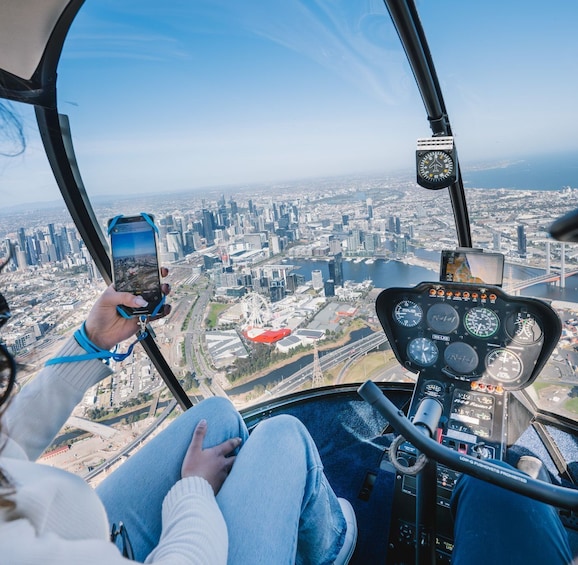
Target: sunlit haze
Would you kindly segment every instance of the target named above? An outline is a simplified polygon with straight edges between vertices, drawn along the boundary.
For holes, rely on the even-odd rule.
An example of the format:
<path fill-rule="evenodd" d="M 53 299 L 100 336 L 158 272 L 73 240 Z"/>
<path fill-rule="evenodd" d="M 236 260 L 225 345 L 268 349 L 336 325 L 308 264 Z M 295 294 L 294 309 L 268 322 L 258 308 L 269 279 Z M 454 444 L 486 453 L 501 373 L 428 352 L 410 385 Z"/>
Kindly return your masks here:
<path fill-rule="evenodd" d="M 256 1 L 204 0 L 174 2 L 87 0 L 71 28 L 60 62 L 58 80 L 59 110 L 70 118 L 74 144 L 86 188 L 90 195 L 155 193 L 356 173 L 382 173 L 412 170 L 416 138 L 431 135 L 421 99 L 384 3 L 380 1 L 283 0 L 264 4 Z M 575 64 L 578 42 L 574 28 L 578 5 L 567 1 L 549 4 L 515 1 L 457 2 L 440 0 L 417 3 L 440 79 L 467 184 L 468 168 L 485 161 L 491 162 L 578 150 Z M 13 104 L 24 123 L 29 146 L 23 156 L 0 159 L 0 196 L 3 206 L 60 198 L 42 148 L 31 109 Z M 578 179 L 568 178 L 562 184 L 578 186 Z"/>

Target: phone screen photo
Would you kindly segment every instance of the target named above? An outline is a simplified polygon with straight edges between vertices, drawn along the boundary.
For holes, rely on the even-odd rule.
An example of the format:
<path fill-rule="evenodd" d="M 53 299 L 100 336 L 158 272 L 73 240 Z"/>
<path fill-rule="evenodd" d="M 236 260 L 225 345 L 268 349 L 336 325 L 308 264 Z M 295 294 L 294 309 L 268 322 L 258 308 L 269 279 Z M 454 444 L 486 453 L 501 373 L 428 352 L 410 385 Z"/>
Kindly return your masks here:
<path fill-rule="evenodd" d="M 146 308 L 139 309 L 131 309 L 123 308 L 133 314 L 152 313 L 162 299 L 160 276 L 157 251 L 156 234 L 154 227 L 141 216 L 119 217 L 110 230 L 110 237 L 112 260 L 113 279 L 116 290 L 142 296 L 149 304 Z"/>
<path fill-rule="evenodd" d="M 482 284 L 487 284 L 501 286 L 503 281 L 504 257 L 501 253 L 488 253 L 476 250 L 461 250 L 443 250 L 441 255 L 440 276 L 440 281 Z"/>

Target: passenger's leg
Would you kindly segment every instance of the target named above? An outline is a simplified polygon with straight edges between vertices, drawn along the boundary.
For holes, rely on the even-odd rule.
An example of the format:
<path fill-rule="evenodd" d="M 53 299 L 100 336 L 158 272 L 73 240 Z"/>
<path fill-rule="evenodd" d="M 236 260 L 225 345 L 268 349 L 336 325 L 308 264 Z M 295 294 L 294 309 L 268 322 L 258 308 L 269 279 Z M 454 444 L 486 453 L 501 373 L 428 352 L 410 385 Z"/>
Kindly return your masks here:
<path fill-rule="evenodd" d="M 567 565 L 572 562 L 571 553 L 567 536 L 555 509 L 550 506 L 463 474 L 458 481 L 452 497 L 451 506 L 454 517 L 454 534 L 455 544 L 452 561 L 452 565 L 528 565 L 532 564 Z"/>
<path fill-rule="evenodd" d="M 338 501 L 324 475 L 321 461 L 316 447 L 305 427 L 294 417 L 283 415 L 266 420 L 259 424 L 239 453 L 230 475 L 218 495 L 217 500 L 227 522 L 229 534 L 229 563 L 233 565 L 312 564 L 332 563 L 343 544 L 346 526 Z"/>
<path fill-rule="evenodd" d="M 180 472 L 184 455 L 189 445 L 196 425 L 203 418 L 207 420 L 208 426 L 204 446 L 208 447 L 216 445 L 232 437 L 248 438 L 246 428 L 240 416 L 228 399 L 220 398 L 211 398 L 189 409 L 115 471 L 97 488 L 97 492 L 104 504 L 111 523 L 123 522 L 126 526 L 135 554 L 135 559 L 143 561 L 159 541 L 162 527 L 161 518 L 162 503 L 168 491 L 181 477 Z"/>

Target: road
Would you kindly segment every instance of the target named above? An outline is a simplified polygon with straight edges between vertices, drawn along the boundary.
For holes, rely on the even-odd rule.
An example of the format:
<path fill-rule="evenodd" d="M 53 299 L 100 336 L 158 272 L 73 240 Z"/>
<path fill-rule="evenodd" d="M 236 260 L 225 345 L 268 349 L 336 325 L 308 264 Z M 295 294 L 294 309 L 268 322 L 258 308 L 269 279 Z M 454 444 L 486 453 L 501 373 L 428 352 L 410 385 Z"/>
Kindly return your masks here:
<path fill-rule="evenodd" d="M 116 463 L 126 456 L 142 443 L 145 441 L 148 436 L 154 432 L 157 428 L 169 415 L 173 411 L 177 405 L 177 400 L 172 400 L 159 417 L 155 419 L 149 428 L 145 432 L 123 448 L 119 453 L 101 465 L 91 471 L 83 477 L 85 481 L 88 481 L 104 471 L 108 470 Z"/>
<path fill-rule="evenodd" d="M 210 299 L 213 293 L 213 286 L 209 283 L 207 287 L 198 297 L 194 305 L 188 324 L 183 333 L 185 348 L 185 365 L 186 369 L 192 372 L 196 372 L 196 376 L 199 383 L 199 388 L 203 397 L 208 397 L 217 395 L 226 396 L 226 394 L 218 384 L 215 378 L 217 373 L 207 361 L 207 354 L 204 348 L 205 325 L 204 324 L 206 310 Z M 210 386 L 207 381 L 211 382 Z"/>
<path fill-rule="evenodd" d="M 378 347 L 386 341 L 386 335 L 382 332 L 377 332 L 363 338 L 325 355 L 319 357 L 320 364 L 322 371 L 328 370 L 333 367 L 351 359 L 357 358 Z M 313 372 L 313 364 L 312 362 L 292 375 L 283 379 L 283 381 L 267 392 L 266 396 L 282 396 L 298 389 L 303 383 L 312 378 Z"/>

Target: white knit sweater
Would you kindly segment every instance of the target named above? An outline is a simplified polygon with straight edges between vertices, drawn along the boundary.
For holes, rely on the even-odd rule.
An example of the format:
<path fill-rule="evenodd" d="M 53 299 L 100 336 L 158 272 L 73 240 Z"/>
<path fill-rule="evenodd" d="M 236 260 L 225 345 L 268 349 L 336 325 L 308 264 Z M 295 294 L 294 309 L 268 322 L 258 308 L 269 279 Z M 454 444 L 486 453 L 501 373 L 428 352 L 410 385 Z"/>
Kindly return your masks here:
<path fill-rule="evenodd" d="M 8 565 L 114 565 L 128 562 L 108 539 L 110 530 L 105 511 L 94 490 L 80 478 L 67 472 L 34 462 L 51 442 L 87 389 L 106 377 L 111 371 L 100 360 L 49 365 L 12 400 L 2 419 L 2 449 L 0 453 L 0 468 L 11 480 L 14 492 L 6 497 L 15 502 L 12 509 L 0 508 L 0 563 Z M 215 565 L 227 562 L 227 529 L 209 483 L 201 478 L 193 477 L 178 481 L 165 497 L 162 513 L 163 530 L 159 544 L 147 558 L 146 563 L 174 565 L 184 564 Z M 81 355 L 84 350 L 71 338 L 57 356 Z"/>

